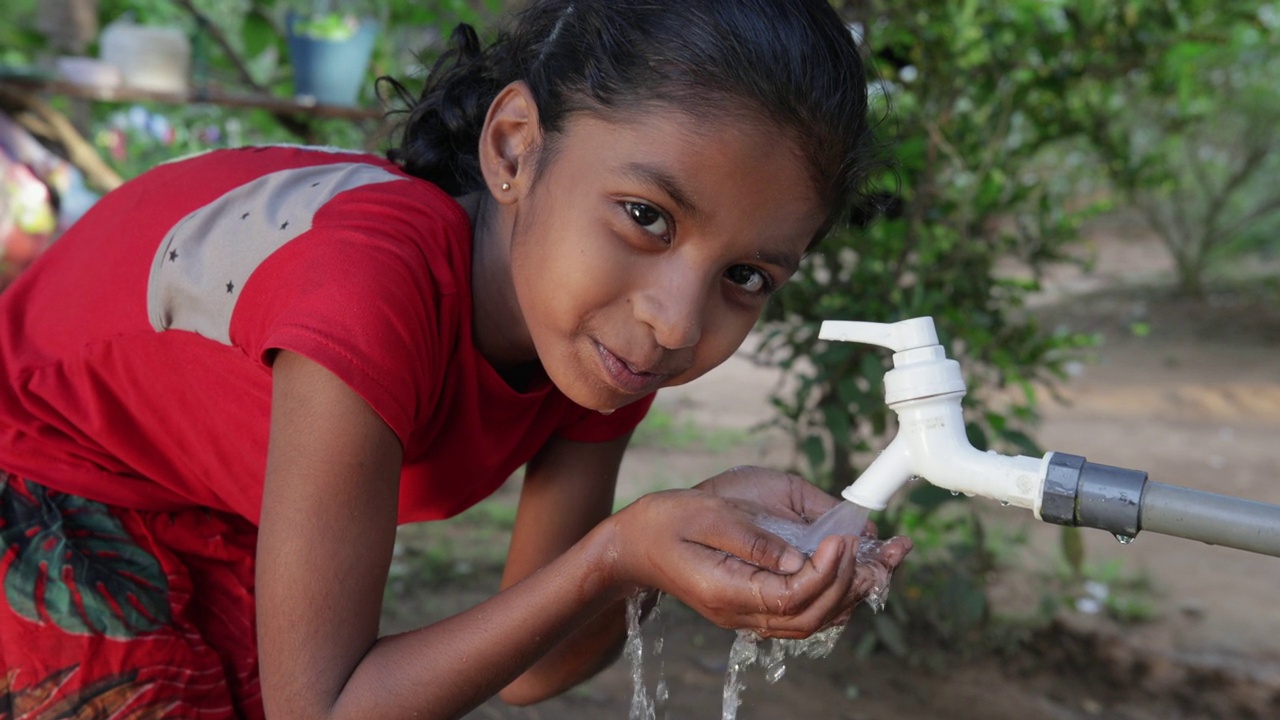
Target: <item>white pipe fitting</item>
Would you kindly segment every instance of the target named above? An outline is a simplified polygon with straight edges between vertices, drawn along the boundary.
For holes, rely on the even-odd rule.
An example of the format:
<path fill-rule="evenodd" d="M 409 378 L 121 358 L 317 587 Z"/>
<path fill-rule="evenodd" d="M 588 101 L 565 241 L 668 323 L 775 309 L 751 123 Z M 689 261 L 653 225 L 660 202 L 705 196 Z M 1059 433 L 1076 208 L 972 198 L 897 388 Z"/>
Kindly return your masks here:
<path fill-rule="evenodd" d="M 1007 456 L 992 452 L 982 452 L 973 447 L 966 437 L 960 402 L 963 392 L 897 403 L 892 406 L 899 416 L 899 431 L 894 440 L 854 483 L 841 493 L 845 499 L 875 510 L 882 510 L 907 481 L 917 477 L 922 478 L 941 488 L 966 495 L 987 497 L 1006 504 L 1029 509 L 1038 517 L 1048 457 Z"/>
<path fill-rule="evenodd" d="M 907 481 L 917 476 L 952 492 L 988 497 L 1007 504 L 1030 509 L 1038 518 L 1049 457 L 1008 456 L 976 450 L 967 439 L 961 403 L 966 391 L 958 363 L 946 357 L 944 348 L 938 342 L 932 319 L 924 316 L 890 324 L 836 321 L 823 322 L 819 337 L 823 339 L 858 342 L 894 349 L 894 368 L 885 376 L 886 402 L 899 416 L 899 434 L 858 479 L 841 493 L 845 499 L 875 510 L 882 510 Z"/>

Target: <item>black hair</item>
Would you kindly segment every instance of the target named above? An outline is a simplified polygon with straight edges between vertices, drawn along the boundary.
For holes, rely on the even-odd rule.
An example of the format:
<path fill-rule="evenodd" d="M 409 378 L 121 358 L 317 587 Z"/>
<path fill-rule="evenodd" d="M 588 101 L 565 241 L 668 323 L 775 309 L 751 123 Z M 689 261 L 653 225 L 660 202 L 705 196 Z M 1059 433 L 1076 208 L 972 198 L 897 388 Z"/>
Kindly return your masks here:
<path fill-rule="evenodd" d="M 383 77 L 410 106 L 398 132 L 398 143 L 387 155 L 409 173 L 435 183 L 454 196 L 484 189 L 478 158 L 478 140 L 489 105 L 503 87 L 516 80 L 526 82 L 538 106 L 545 158 L 569 116 L 580 111 L 610 117 L 659 104 L 699 116 L 726 111 L 751 120 L 771 121 L 794 141 L 808 162 L 816 190 L 829 213 L 823 232 L 846 213 L 866 205 L 865 184 L 876 165 L 872 129 L 869 122 L 866 69 L 853 35 L 826 0 L 532 0 L 490 46 L 483 48 L 473 28 L 459 24 L 416 101 L 394 80 Z"/>

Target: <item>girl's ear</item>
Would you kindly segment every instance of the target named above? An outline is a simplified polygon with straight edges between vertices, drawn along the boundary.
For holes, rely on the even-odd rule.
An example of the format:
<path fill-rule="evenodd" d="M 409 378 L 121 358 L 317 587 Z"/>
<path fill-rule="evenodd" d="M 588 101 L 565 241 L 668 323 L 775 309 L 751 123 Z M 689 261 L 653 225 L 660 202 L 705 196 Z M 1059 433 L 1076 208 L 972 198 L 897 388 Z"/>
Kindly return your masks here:
<path fill-rule="evenodd" d="M 523 81 L 517 81 L 508 85 L 499 92 L 489 108 L 479 141 L 479 158 L 481 169 L 490 193 L 502 204 L 511 203 L 528 191 L 533 178 L 542 135 L 539 122 L 537 106 L 530 89 Z"/>

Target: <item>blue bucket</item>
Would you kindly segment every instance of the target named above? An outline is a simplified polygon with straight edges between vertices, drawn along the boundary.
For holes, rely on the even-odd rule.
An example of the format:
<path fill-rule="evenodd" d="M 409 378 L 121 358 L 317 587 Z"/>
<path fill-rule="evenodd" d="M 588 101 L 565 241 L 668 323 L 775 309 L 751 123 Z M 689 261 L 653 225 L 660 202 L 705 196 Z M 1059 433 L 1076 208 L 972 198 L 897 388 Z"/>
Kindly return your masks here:
<path fill-rule="evenodd" d="M 355 106 L 365 79 L 378 29 L 376 21 L 361 20 L 357 31 L 350 37 L 339 40 L 324 39 L 293 33 L 294 18 L 289 18 L 288 46 L 294 75 L 295 95 L 299 97 L 314 97 L 318 105 Z"/>

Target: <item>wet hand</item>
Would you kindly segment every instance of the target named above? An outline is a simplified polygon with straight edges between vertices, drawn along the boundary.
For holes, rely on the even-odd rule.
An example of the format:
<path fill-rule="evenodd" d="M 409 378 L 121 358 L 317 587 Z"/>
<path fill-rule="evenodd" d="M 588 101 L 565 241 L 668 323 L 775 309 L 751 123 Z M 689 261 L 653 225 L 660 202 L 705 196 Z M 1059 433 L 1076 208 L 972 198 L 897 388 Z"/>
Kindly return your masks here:
<path fill-rule="evenodd" d="M 741 507 L 773 518 L 805 525 L 812 523 L 844 501 L 827 493 L 798 476 L 760 467 L 738 466 L 701 483 L 696 487 L 736 503 Z M 845 610 L 827 625 L 844 624 L 856 604 L 887 587 L 893 572 L 912 549 L 912 542 L 906 537 L 896 537 L 880 542 L 876 523 L 869 521 L 854 535 L 843 536 L 855 540 L 851 550 L 839 542 L 837 537 L 826 538 L 823 542 L 838 547 L 839 562 L 854 562 L 854 577 L 843 603 Z M 823 549 L 821 542 L 813 555 L 817 558 Z"/>
<path fill-rule="evenodd" d="M 737 466 L 698 484 L 695 488 L 715 495 L 750 511 L 789 521 L 807 524 L 815 520 L 837 505 L 841 501 L 798 476 L 765 468 L 750 466 Z"/>
<path fill-rule="evenodd" d="M 910 542 L 900 538 L 885 544 L 863 568 L 857 563 L 857 536 L 827 537 L 810 559 L 756 523 L 762 512 L 799 521 L 812 520 L 838 501 L 799 478 L 759 468 L 736 468 L 689 490 L 664 492 L 646 496 L 610 519 L 611 553 L 618 582 L 625 587 L 652 587 L 674 595 L 713 622 L 724 627 L 752 630 L 764 636 L 800 638 L 846 619 L 851 609 L 909 552 Z"/>

